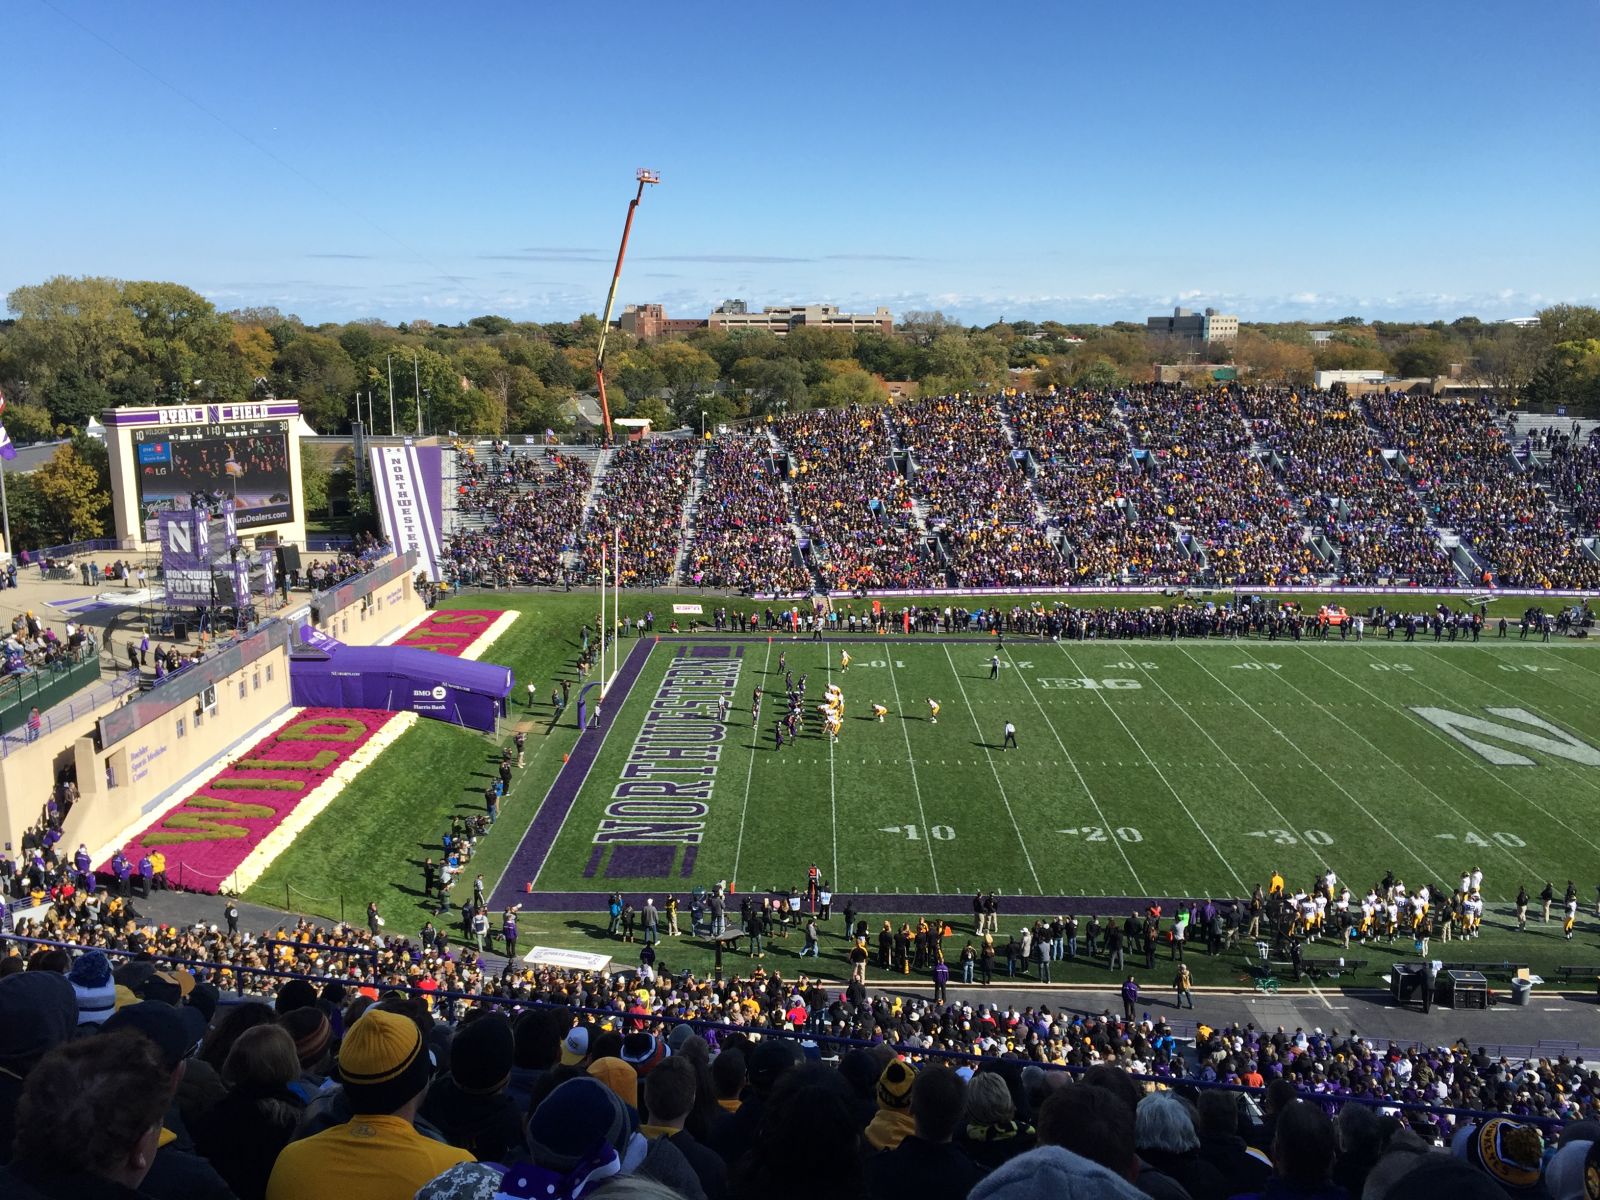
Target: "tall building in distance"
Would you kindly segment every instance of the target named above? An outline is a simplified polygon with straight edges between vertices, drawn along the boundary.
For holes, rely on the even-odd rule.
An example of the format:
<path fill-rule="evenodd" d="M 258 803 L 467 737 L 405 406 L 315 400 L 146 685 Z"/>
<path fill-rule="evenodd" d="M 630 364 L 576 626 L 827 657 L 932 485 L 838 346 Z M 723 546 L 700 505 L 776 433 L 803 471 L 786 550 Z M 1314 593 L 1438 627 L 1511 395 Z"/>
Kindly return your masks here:
<path fill-rule="evenodd" d="M 1239 318 L 1235 315 L 1221 314 L 1211 307 L 1198 314 L 1183 308 L 1175 308 L 1172 316 L 1148 317 L 1147 328 L 1149 332 L 1205 343 L 1236 340 L 1239 330 Z"/>
<path fill-rule="evenodd" d="M 699 328 L 718 330 L 758 330 L 784 336 L 796 328 L 807 327 L 893 334 L 893 314 L 885 307 L 879 307 L 871 314 L 842 313 L 838 306 L 822 304 L 768 307 L 751 313 L 743 300 L 728 300 L 707 317 L 698 319 L 668 318 L 660 304 L 626 305 L 618 323 L 620 329 L 643 340 L 687 333 Z"/>

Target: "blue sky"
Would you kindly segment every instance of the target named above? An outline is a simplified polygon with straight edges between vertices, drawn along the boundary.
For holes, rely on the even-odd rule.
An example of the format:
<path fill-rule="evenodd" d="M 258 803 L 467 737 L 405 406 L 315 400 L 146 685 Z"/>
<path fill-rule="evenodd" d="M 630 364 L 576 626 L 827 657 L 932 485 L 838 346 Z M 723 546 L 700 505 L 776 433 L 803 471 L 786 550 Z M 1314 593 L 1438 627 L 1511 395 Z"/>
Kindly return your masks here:
<path fill-rule="evenodd" d="M 1600 300 L 1600 5 L 1593 1 L 1224 5 L 1005 3 L 662 5 L 323 3 L 129 5 L 116 0 L 3 0 L 9 110 L 0 142 L 0 292 L 61 273 L 168 279 L 192 285 L 224 308 L 270 304 L 308 319 L 461 320 L 487 311 L 524 319 L 559 320 L 601 308 L 636 166 L 661 170 L 638 215 L 619 299 L 698 316 L 726 296 L 761 304 L 832 301 L 848 308 L 939 309 L 965 319 L 1137 320 L 1176 304 L 1211 305 L 1251 318 L 1519 316 L 1549 302 Z"/>

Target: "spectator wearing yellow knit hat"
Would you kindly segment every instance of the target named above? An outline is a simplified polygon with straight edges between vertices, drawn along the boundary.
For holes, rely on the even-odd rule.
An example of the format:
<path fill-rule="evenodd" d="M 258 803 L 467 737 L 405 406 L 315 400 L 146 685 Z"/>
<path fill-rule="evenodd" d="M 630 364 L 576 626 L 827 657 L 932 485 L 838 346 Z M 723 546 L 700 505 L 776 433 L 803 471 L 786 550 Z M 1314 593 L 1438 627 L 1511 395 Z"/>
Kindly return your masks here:
<path fill-rule="evenodd" d="M 885 1067 L 879 1078 L 875 1093 L 878 1109 L 865 1130 L 865 1138 L 876 1150 L 893 1150 L 908 1136 L 914 1132 L 914 1124 L 911 1112 L 911 1094 L 916 1072 L 909 1064 L 896 1058 Z"/>
<path fill-rule="evenodd" d="M 408 1200 L 423 1185 L 456 1163 L 471 1161 L 471 1155 L 418 1134 L 412 1123 L 430 1079 L 430 1060 L 418 1025 L 408 1017 L 372 1008 L 349 1028 L 340 1050 L 337 1074 L 354 1115 L 348 1122 L 287 1146 L 275 1164 L 267 1191 L 268 1200 L 292 1200 L 311 1195 L 339 1196 L 341 1200 Z"/>

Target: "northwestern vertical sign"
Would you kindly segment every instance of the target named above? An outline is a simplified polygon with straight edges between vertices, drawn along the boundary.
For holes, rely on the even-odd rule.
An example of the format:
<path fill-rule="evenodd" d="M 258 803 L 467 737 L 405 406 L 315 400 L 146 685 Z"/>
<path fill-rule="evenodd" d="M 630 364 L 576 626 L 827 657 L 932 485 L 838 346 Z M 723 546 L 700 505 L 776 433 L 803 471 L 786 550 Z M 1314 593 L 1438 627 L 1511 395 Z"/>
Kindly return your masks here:
<path fill-rule="evenodd" d="M 399 556 L 415 549 L 419 566 L 436 582 L 440 576 L 442 525 L 443 448 L 435 446 L 374 446 L 370 452 L 375 498 L 382 526 Z"/>

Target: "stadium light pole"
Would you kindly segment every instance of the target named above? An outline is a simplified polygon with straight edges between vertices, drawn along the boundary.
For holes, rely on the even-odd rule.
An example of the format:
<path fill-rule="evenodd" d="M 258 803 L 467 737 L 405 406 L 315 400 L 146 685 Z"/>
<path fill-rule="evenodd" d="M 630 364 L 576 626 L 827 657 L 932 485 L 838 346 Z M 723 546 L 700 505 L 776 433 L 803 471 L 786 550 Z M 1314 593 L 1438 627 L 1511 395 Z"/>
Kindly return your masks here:
<path fill-rule="evenodd" d="M 420 385 L 418 358 L 415 353 L 413 357 L 414 375 L 414 386 L 416 406 L 416 436 L 421 437 L 423 433 L 422 408 L 422 395 Z"/>
<path fill-rule="evenodd" d="M 618 630 L 611 640 L 611 678 L 615 678 L 622 669 L 622 526 L 618 525 L 610 533 L 616 541 L 616 547 L 611 554 L 611 576 L 616 582 L 611 583 L 611 629 Z"/>
<path fill-rule="evenodd" d="M 391 437 L 396 436 L 396 429 L 392 361 L 392 355 L 386 355 L 388 374 L 388 387 L 391 422 Z"/>
<path fill-rule="evenodd" d="M 605 613 L 606 595 L 606 547 L 602 537 L 600 548 L 599 592 L 600 606 L 600 627 L 597 631 L 600 669 L 599 676 L 600 702 L 604 701 L 607 692 L 604 651 Z"/>

